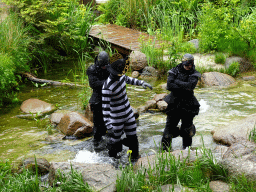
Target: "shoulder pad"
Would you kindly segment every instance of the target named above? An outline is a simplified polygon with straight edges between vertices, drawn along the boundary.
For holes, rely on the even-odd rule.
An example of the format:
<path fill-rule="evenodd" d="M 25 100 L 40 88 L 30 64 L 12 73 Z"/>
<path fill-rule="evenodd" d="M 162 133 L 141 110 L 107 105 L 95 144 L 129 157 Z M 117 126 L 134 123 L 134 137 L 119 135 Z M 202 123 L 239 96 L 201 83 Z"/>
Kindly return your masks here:
<path fill-rule="evenodd" d="M 91 74 L 95 73 L 95 65 L 90 65 L 92 66 L 89 66 L 86 72 L 87 76 L 89 74 Z"/>

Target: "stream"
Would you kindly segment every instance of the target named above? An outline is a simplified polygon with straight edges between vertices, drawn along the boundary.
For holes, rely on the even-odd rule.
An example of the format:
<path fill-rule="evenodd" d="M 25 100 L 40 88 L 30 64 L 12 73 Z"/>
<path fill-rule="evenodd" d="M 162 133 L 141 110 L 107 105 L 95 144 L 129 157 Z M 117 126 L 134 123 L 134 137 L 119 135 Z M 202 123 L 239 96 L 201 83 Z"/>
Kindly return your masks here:
<path fill-rule="evenodd" d="M 99 148 L 94 148 L 92 141 L 92 137 L 85 138 L 81 140 L 73 140 L 69 139 L 63 140 L 64 136 L 55 129 L 50 126 L 49 119 L 49 115 L 41 119 L 35 116 L 33 120 L 18 118 L 16 116 L 22 114 L 20 107 L 22 102 L 30 98 L 36 98 L 55 105 L 58 109 L 74 111 L 84 114 L 84 109 L 82 109 L 81 96 L 82 92 L 82 88 L 68 87 L 38 86 L 28 82 L 21 90 L 17 97 L 20 103 L 0 109 L 0 149 L 1 159 L 9 159 L 15 162 L 23 159 L 29 157 L 45 158 L 49 161 L 63 161 L 93 163 L 112 163 L 117 160 L 108 157 L 106 146 L 106 137 Z M 227 125 L 234 120 L 238 120 L 256 112 L 255 108 L 256 104 L 256 90 L 255 81 L 245 81 L 232 88 L 195 88 L 195 95 L 201 105 L 199 115 L 195 117 L 194 122 L 197 132 L 193 139 L 192 149 L 204 146 L 210 149 L 214 149 L 218 144 L 214 142 L 212 137 L 211 132 L 215 127 L 221 127 Z M 159 151 L 159 146 L 166 120 L 166 116 L 163 112 L 150 111 L 140 114 L 137 123 L 137 131 L 140 153 L 142 157 L 148 154 L 153 154 Z M 136 108 L 145 104 L 146 101 L 152 99 L 156 94 L 169 92 L 161 89 L 159 85 L 167 82 L 154 82 L 145 80 L 153 85 L 154 90 L 144 89 L 141 87 L 128 85 L 127 90 L 128 96 L 132 107 Z M 75 61 L 62 63 L 54 69 L 49 69 L 46 75 L 39 76 L 38 78 L 50 79 L 59 81 L 64 79 L 72 81 L 79 76 L 77 76 Z M 182 149 L 182 143 L 181 136 L 173 139 L 172 146 L 173 150 Z M 120 161 L 127 162 L 128 157 L 127 152 L 128 148 L 124 147 L 121 156 Z M 71 63 L 74 63 L 74 68 L 70 69 Z"/>

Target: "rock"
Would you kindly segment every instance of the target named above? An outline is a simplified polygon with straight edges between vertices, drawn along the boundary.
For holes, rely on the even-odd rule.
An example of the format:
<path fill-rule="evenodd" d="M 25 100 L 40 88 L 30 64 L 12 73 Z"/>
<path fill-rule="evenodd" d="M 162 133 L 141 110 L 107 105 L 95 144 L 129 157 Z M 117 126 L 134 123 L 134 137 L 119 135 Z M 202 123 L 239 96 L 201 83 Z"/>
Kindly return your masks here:
<path fill-rule="evenodd" d="M 146 66 L 143 70 L 141 76 L 142 76 L 157 77 L 158 76 L 158 72 L 157 71 L 154 67 L 148 66 Z"/>
<path fill-rule="evenodd" d="M 160 88 L 166 90 L 167 90 L 167 83 L 163 83 L 165 84 L 160 85 Z"/>
<path fill-rule="evenodd" d="M 158 101 L 157 104 L 157 108 L 161 111 L 165 111 L 168 105 L 165 101 Z"/>
<path fill-rule="evenodd" d="M 228 170 L 229 177 L 235 177 L 243 175 L 249 180 L 254 181 L 256 180 L 256 163 L 248 160 L 244 160 L 243 158 L 240 157 L 236 158 L 225 158 L 218 163 Z"/>
<path fill-rule="evenodd" d="M 255 125 L 256 114 L 254 114 L 247 117 L 246 118 L 235 122 L 235 121 L 224 127 L 220 127 L 216 128 L 210 132 L 213 134 L 213 139 L 218 143 L 219 143 L 230 146 L 231 145 L 241 140 L 248 140 L 250 132 L 254 129 Z"/>
<path fill-rule="evenodd" d="M 138 78 L 140 74 L 138 71 L 133 71 L 132 74 L 133 79 L 134 78 Z"/>
<path fill-rule="evenodd" d="M 207 73 L 203 73 L 201 79 L 202 84 L 206 86 L 214 86 L 227 87 L 235 84 L 236 81 L 235 80 L 232 76 L 222 73 L 216 72 L 205 72 Z"/>
<path fill-rule="evenodd" d="M 116 170 L 112 165 L 106 164 L 94 164 L 78 163 L 74 163 L 73 161 L 72 165 L 72 169 L 76 171 L 81 173 L 83 178 L 84 182 L 87 182 L 91 187 L 95 189 L 95 191 L 107 192 L 111 192 L 116 191 L 116 187 L 115 186 L 117 178 L 117 175 L 121 175 L 121 171 L 120 170 Z M 62 173 L 69 174 L 71 170 L 71 166 L 70 162 L 53 162 L 51 164 L 49 177 L 50 185 L 52 185 L 54 180 L 56 179 L 57 171 L 59 169 Z"/>
<path fill-rule="evenodd" d="M 57 109 L 56 108 L 56 107 L 51 104 L 48 103 L 40 100 L 38 99 L 31 98 L 23 102 L 20 108 L 23 112 L 27 113 L 38 114 L 39 117 L 41 115 L 39 114 L 44 114 L 49 113 Z"/>
<path fill-rule="evenodd" d="M 175 192 L 185 192 L 183 191 L 189 192 L 193 192 L 194 190 L 190 188 L 181 186 L 176 184 L 174 185 L 169 184 L 161 186 L 161 188 L 162 192 L 172 192 L 170 191 Z"/>
<path fill-rule="evenodd" d="M 171 155 L 176 159 L 180 161 L 182 161 L 186 159 L 189 162 L 193 162 L 198 158 L 202 156 L 201 152 L 199 151 L 189 150 L 191 151 L 183 150 L 176 150 L 170 153 L 168 152 L 166 152 L 163 154 L 164 158 L 170 158 L 169 154 L 170 155 Z M 141 167 L 148 169 L 150 167 L 151 167 L 155 166 L 158 160 L 158 159 L 157 155 L 149 155 L 151 156 L 146 156 L 139 159 L 138 160 L 135 164 L 134 167 L 134 169 L 137 169 Z"/>
<path fill-rule="evenodd" d="M 141 106 L 136 109 L 140 112 L 138 113 L 142 113 L 148 110 L 148 106 Z"/>
<path fill-rule="evenodd" d="M 86 135 L 90 135 L 88 134 L 92 133 L 93 129 L 92 125 L 91 127 L 83 126 L 79 128 L 78 128 L 73 135 L 77 138 L 80 139 L 80 138 L 84 138 L 85 136 Z"/>
<path fill-rule="evenodd" d="M 157 107 L 156 102 L 155 100 L 148 100 L 146 103 L 146 108 L 149 109 L 155 109 Z"/>
<path fill-rule="evenodd" d="M 229 192 L 230 188 L 230 186 L 226 183 L 222 181 L 211 181 L 209 184 L 210 189 L 214 192 Z"/>
<path fill-rule="evenodd" d="M 57 127 L 57 129 L 67 136 L 71 136 L 74 135 L 77 130 L 78 129 L 82 127 L 83 127 L 83 130 L 80 129 L 79 132 L 90 133 L 92 132 L 93 123 L 86 118 L 80 114 L 76 112 L 72 112 L 65 115 L 61 118 L 60 122 Z M 85 135 L 84 136 L 85 138 Z"/>
<path fill-rule="evenodd" d="M 17 172 L 21 173 L 23 170 L 23 168 L 27 169 L 31 169 L 35 174 L 36 172 L 36 166 L 37 164 L 38 174 L 43 175 L 47 174 L 48 172 L 49 174 L 50 164 L 46 159 L 40 158 L 36 158 L 36 164 L 35 162 L 35 158 L 28 158 L 26 159 L 22 162 L 19 165 L 19 171 Z"/>
<path fill-rule="evenodd" d="M 137 71 L 139 71 L 145 68 L 148 64 L 147 58 L 145 54 L 139 51 L 134 51 L 130 54 L 129 59 L 130 57 L 130 65 L 132 69 L 132 70 Z"/>
<path fill-rule="evenodd" d="M 255 155 L 256 147 L 256 143 L 245 140 L 242 140 L 238 142 L 231 145 L 228 149 L 223 156 L 223 159 L 228 158 L 241 158 L 245 160 L 249 160 L 254 162 L 255 164 L 256 162 L 256 153 Z"/>
<path fill-rule="evenodd" d="M 192 43 L 197 51 L 199 50 L 199 40 L 198 39 L 194 39 L 189 41 L 188 42 Z"/>
<path fill-rule="evenodd" d="M 255 76 L 246 76 L 242 78 L 244 79 L 242 80 L 247 81 L 251 81 L 255 80 Z"/>
<path fill-rule="evenodd" d="M 52 124 L 57 125 L 59 124 L 62 117 L 67 114 L 71 113 L 73 111 L 63 110 L 58 110 L 56 111 L 50 115 L 50 120 Z"/>
<path fill-rule="evenodd" d="M 85 110 L 85 117 L 91 121 L 92 123 L 93 121 L 93 112 L 91 110 L 90 104 L 88 104 Z"/>
<path fill-rule="evenodd" d="M 156 102 L 161 101 L 169 94 L 165 93 L 161 93 L 163 94 L 158 94 L 153 97 L 155 98 L 153 98 Z"/>
<path fill-rule="evenodd" d="M 253 69 L 253 65 L 247 60 L 241 57 L 233 56 L 228 58 L 227 58 L 225 63 L 225 67 L 228 68 L 229 68 L 229 67 L 232 63 L 236 62 L 240 64 L 240 72 L 246 72 Z"/>

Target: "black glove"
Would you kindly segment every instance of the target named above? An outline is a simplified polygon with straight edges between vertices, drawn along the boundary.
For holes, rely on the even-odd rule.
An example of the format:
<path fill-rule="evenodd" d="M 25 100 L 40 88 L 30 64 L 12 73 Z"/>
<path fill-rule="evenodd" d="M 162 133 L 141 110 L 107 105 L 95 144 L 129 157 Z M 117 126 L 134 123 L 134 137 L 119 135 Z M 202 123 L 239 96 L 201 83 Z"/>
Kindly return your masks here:
<path fill-rule="evenodd" d="M 143 82 L 142 86 L 145 90 L 148 86 L 152 91 L 153 88 L 149 83 Z"/>

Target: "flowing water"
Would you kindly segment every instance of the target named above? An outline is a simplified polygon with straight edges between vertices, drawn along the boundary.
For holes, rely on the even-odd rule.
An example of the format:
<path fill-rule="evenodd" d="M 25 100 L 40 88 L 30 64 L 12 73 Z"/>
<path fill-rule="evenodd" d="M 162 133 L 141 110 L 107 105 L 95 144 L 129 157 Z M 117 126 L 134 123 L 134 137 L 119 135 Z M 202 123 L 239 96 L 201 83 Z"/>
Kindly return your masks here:
<path fill-rule="evenodd" d="M 94 163 L 113 163 L 113 159 L 108 157 L 106 147 L 106 142 L 107 138 L 101 143 L 99 148 L 94 148 L 91 137 L 80 140 L 75 140 L 69 139 L 63 140 L 64 136 L 55 129 L 50 127 L 48 115 L 41 119 L 35 116 L 34 119 L 27 119 L 17 118 L 16 116 L 22 114 L 20 110 L 20 104 L 1 108 L 0 119 L 0 149 L 1 159 L 19 160 L 28 157 L 41 157 L 45 158 L 49 161 L 64 161 Z M 211 149 L 215 148 L 217 144 L 212 139 L 211 131 L 216 127 L 223 127 L 231 122 L 245 117 L 256 112 L 255 108 L 256 104 L 256 89 L 255 82 L 248 81 L 240 83 L 238 86 L 231 88 L 195 88 L 195 95 L 200 102 L 201 106 L 199 115 L 195 117 L 194 122 L 197 132 L 193 139 L 193 143 L 192 147 L 199 147 L 204 146 Z M 18 95 L 18 99 L 22 102 L 30 98 L 37 98 L 57 106 L 60 109 L 74 111 L 84 114 L 82 107 L 81 99 L 82 89 L 63 86 L 62 87 L 42 86 L 38 86 L 28 83 L 21 91 Z M 165 113 L 154 111 L 150 111 L 142 113 L 137 121 L 138 127 L 137 129 L 140 146 L 140 153 L 143 157 L 147 154 L 152 154 L 159 150 L 159 145 L 165 125 L 166 117 Z M 149 81 L 155 88 L 152 90 L 146 90 L 141 87 L 127 85 L 127 91 L 131 105 L 135 108 L 139 106 L 144 105 L 146 101 L 152 99 L 156 94 L 169 92 L 161 89 L 159 85 L 166 82 L 157 82 Z M 68 79 L 73 80 L 75 70 L 70 70 L 71 63 L 66 63 L 66 65 L 62 64 L 58 69 L 49 69 L 47 75 L 40 77 L 41 78 L 56 80 Z M 172 140 L 173 149 L 181 149 L 182 142 L 180 136 Z M 127 156 L 126 152 L 128 148 L 124 147 L 124 149 L 121 153 L 121 161 L 127 161 Z M 48 130 L 52 130 L 53 134 L 49 135 Z"/>

